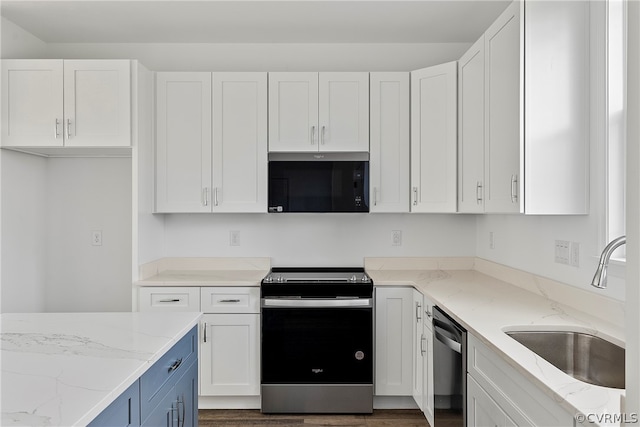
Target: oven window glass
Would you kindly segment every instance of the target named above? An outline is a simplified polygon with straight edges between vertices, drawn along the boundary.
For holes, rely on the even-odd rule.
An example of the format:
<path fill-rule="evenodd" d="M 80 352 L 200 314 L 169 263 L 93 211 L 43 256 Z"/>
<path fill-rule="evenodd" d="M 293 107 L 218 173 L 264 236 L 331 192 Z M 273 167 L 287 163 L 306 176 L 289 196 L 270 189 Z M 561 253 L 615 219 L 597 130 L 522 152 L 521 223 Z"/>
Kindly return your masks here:
<path fill-rule="evenodd" d="M 281 207 L 283 212 L 368 212 L 369 173 L 367 161 L 269 161 L 269 203 L 270 211 L 276 211 L 272 208 Z"/>
<path fill-rule="evenodd" d="M 368 308 L 292 308 L 262 309 L 262 384 L 282 383 L 295 384 L 332 383 L 371 384 L 373 379 L 373 339 L 372 310 Z"/>

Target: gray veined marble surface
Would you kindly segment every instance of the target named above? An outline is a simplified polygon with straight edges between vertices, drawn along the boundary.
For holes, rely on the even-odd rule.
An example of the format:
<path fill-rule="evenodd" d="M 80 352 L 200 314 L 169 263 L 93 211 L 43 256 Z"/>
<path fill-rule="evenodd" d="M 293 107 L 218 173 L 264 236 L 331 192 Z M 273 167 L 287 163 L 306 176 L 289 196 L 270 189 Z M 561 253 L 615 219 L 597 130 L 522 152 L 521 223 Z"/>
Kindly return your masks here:
<path fill-rule="evenodd" d="M 33 313 L 29 314 L 2 314 L 0 318 L 1 390 L 2 426 L 78 426 L 87 424 L 125 390 L 198 322 L 201 313 Z"/>

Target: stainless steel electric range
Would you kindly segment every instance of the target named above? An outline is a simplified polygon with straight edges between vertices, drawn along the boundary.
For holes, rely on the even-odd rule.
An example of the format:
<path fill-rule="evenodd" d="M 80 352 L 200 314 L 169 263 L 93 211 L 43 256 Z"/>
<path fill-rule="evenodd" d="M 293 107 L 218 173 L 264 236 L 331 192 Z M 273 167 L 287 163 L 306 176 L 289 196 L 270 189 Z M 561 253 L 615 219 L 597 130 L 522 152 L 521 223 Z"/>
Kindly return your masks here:
<path fill-rule="evenodd" d="M 262 327 L 261 344 L 261 408 L 263 413 L 373 413 L 373 377 L 374 371 L 373 350 L 373 282 L 365 273 L 363 268 L 273 268 L 261 284 L 261 323 Z"/>

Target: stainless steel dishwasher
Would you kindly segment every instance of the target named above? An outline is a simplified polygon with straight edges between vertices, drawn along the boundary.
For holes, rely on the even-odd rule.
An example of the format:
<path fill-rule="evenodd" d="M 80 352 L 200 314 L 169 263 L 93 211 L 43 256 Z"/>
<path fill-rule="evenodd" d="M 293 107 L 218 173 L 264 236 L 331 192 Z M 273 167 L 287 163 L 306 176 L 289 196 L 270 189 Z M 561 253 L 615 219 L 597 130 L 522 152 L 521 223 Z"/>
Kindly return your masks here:
<path fill-rule="evenodd" d="M 466 426 L 466 355 L 467 331 L 440 309 L 436 306 L 433 311 L 434 353 L 433 357 L 434 375 L 434 390 L 435 422 L 436 426 L 445 421 L 447 426 Z"/>

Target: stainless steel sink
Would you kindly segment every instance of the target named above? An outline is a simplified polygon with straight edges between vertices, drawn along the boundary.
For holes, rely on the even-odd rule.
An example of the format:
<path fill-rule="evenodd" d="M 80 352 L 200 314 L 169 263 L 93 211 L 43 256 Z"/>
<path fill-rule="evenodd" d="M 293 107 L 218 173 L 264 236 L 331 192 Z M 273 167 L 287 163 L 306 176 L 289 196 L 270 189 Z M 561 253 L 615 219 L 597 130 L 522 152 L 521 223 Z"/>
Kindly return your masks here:
<path fill-rule="evenodd" d="M 620 389 L 625 389 L 625 349 L 604 339 L 585 333 L 566 331 L 514 331 L 505 333 L 565 373 L 579 380 L 595 385 Z"/>

